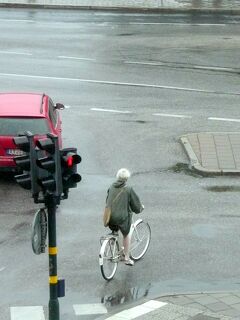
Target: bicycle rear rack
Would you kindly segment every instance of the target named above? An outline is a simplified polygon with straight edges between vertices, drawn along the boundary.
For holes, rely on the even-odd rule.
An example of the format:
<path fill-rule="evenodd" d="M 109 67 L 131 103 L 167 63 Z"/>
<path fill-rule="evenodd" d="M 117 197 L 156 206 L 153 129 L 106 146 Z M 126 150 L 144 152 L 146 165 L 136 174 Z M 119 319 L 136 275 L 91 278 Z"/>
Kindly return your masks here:
<path fill-rule="evenodd" d="M 104 236 L 101 236 L 100 239 L 100 245 L 102 245 L 103 241 L 104 241 L 111 238 L 118 238 L 119 235 L 118 232 L 113 232 L 108 234 Z"/>

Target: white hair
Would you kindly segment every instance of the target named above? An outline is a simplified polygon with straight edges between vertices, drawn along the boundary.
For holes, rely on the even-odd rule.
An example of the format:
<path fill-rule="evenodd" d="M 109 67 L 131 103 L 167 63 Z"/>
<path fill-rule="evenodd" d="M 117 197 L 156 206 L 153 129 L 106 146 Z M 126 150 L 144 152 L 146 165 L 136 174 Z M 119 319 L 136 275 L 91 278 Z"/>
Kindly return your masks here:
<path fill-rule="evenodd" d="M 116 175 L 117 179 L 123 180 L 127 180 L 131 175 L 128 169 L 124 168 L 120 168 L 122 169 L 119 169 Z"/>

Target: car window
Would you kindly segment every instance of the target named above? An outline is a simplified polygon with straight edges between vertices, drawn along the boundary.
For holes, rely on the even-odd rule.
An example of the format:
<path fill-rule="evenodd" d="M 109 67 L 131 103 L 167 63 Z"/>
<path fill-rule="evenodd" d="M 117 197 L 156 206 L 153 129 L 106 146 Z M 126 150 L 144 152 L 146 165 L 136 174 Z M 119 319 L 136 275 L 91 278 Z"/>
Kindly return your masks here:
<path fill-rule="evenodd" d="M 29 131 L 33 134 L 45 134 L 49 132 L 50 130 L 46 119 L 44 118 L 10 118 L 2 117 L 4 118 L 0 118 L 0 135 L 8 136 L 9 135 L 17 135 L 20 133 L 24 133 L 25 131 Z"/>
<path fill-rule="evenodd" d="M 57 123 L 57 116 L 56 112 L 54 108 L 53 102 L 50 99 L 49 101 L 49 117 L 52 123 L 53 123 L 53 127 L 55 128 Z"/>

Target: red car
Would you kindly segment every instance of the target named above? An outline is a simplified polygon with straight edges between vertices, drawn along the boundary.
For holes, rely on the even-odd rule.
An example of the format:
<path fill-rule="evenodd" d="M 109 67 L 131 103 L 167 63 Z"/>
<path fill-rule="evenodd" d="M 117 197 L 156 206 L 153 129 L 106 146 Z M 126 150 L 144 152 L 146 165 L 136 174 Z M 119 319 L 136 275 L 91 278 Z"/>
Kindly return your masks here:
<path fill-rule="evenodd" d="M 59 110 L 64 109 L 64 105 L 59 103 L 54 105 L 50 97 L 46 94 L 24 93 L 4 93 L 0 95 L 0 171 L 15 171 L 16 167 L 13 157 L 17 155 L 22 155 L 22 150 L 17 149 L 12 139 L 15 136 L 26 131 L 30 131 L 39 138 L 44 137 L 49 132 L 58 136 L 59 146 L 62 149 L 61 120 Z"/>

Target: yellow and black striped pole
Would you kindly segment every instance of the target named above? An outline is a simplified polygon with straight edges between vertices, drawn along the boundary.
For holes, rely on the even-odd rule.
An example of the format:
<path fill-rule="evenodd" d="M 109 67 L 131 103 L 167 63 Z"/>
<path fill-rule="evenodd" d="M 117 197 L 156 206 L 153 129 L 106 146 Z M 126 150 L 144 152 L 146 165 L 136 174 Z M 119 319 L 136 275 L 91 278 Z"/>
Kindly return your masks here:
<path fill-rule="evenodd" d="M 49 253 L 49 286 L 50 290 L 49 311 L 49 320 L 59 320 L 59 310 L 58 291 L 58 287 L 57 264 L 57 257 L 56 234 L 56 205 L 54 197 L 53 197 L 48 201 L 47 205 L 48 213 L 48 231 L 49 245 L 48 249 Z"/>

